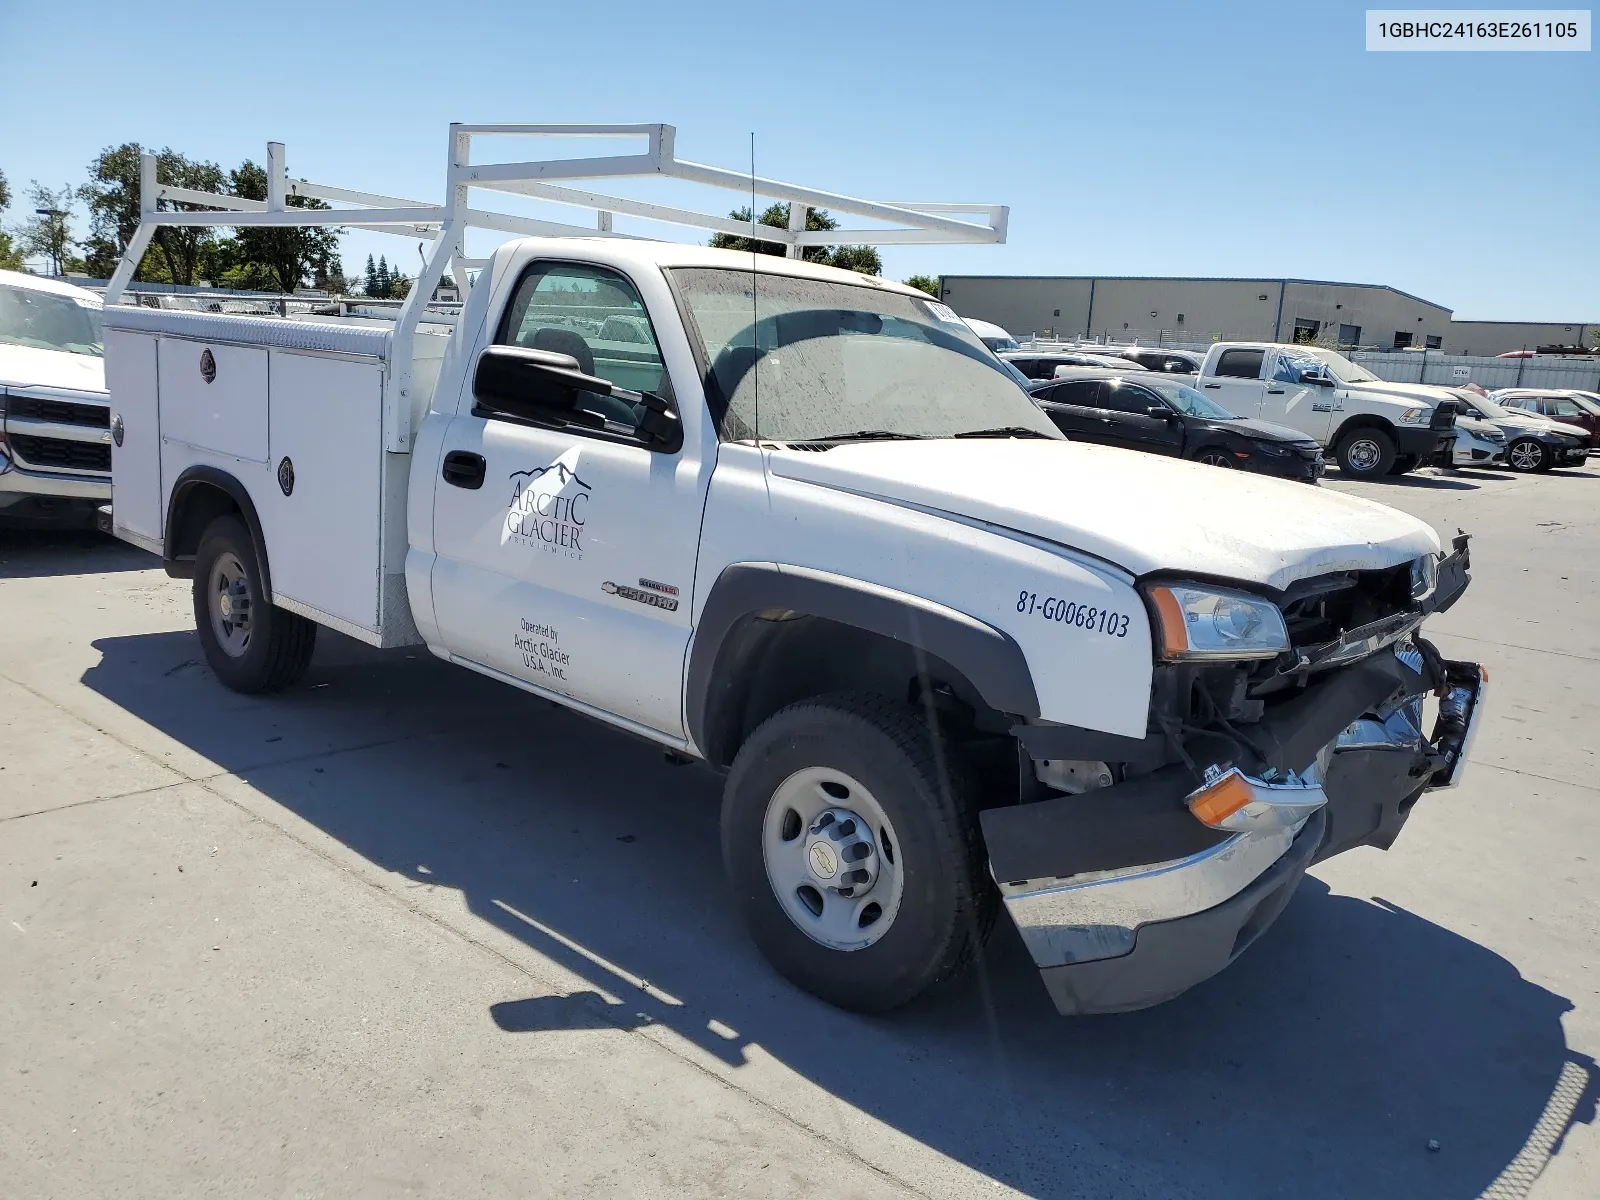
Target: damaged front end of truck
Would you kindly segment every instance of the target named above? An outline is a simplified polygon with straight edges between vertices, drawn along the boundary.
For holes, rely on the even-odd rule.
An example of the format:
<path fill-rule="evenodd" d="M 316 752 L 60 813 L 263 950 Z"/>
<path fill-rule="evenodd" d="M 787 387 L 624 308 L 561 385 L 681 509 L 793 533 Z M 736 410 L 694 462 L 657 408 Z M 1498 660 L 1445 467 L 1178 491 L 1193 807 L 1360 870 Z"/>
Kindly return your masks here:
<path fill-rule="evenodd" d="M 1470 581 L 1466 535 L 1449 554 L 1381 570 L 1340 571 L 1300 581 L 1268 599 L 1240 595 L 1242 615 L 1218 612 L 1218 587 L 1157 578 L 1140 581 L 1158 635 L 1149 727 L 1144 739 L 1118 737 L 1063 725 L 1031 722 L 1013 730 L 1023 750 L 1024 802 L 983 812 L 982 822 L 995 880 L 1059 1010 L 1066 1015 L 1126 1011 L 1169 1000 L 1224 968 L 1272 924 L 1312 864 L 1358 846 L 1390 847 L 1423 793 L 1458 785 L 1483 706 L 1487 674 L 1478 664 L 1444 659 L 1419 632 L 1424 619 L 1455 604 Z M 1247 624 L 1254 602 L 1281 618 L 1278 647 L 1244 657 L 1192 647 L 1187 635 L 1199 616 Z M 1431 731 L 1424 731 L 1424 706 L 1434 699 Z"/>

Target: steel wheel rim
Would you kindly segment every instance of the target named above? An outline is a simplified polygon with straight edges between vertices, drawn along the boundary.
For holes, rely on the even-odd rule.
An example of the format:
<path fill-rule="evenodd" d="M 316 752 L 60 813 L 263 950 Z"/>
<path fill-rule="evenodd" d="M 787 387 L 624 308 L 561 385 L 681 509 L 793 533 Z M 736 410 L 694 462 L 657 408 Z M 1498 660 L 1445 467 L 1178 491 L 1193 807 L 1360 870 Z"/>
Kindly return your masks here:
<path fill-rule="evenodd" d="M 232 551 L 224 551 L 213 563 L 208 579 L 207 606 L 213 630 L 219 645 L 229 657 L 238 658 L 247 653 L 252 633 L 252 619 L 249 580 L 243 564 Z"/>
<path fill-rule="evenodd" d="M 1530 441 L 1523 441 L 1515 444 L 1509 453 L 1512 465 L 1519 470 L 1535 470 L 1543 461 L 1543 449 L 1538 443 Z"/>
<path fill-rule="evenodd" d="M 1223 454 L 1219 452 L 1209 452 L 1200 456 L 1198 460 L 1201 464 L 1228 469 L 1233 469 L 1233 463 Z"/>
<path fill-rule="evenodd" d="M 1361 472 L 1373 470 L 1381 460 L 1382 454 L 1380 446 L 1371 438 L 1362 438 L 1352 442 L 1346 454 L 1347 460 L 1354 469 Z"/>
<path fill-rule="evenodd" d="M 830 767 L 811 767 L 794 773 L 781 783 L 770 798 L 763 824 L 763 856 L 769 884 L 785 915 L 812 940 L 829 949 L 848 953 L 876 943 L 892 926 L 903 896 L 904 879 L 899 840 L 882 806 L 865 787 L 848 774 Z M 870 884 L 850 883 L 855 871 L 870 873 Z M 864 842 L 869 848 L 864 857 L 845 857 Z M 857 823 L 853 832 L 842 829 L 850 819 Z"/>

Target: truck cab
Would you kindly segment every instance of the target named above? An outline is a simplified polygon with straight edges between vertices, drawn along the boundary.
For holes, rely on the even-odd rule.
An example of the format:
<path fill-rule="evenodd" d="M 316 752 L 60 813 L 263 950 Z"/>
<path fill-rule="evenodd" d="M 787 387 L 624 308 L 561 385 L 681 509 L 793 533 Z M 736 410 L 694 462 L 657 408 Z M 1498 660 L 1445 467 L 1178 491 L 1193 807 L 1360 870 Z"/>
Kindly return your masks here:
<path fill-rule="evenodd" d="M 450 256 L 472 288 L 458 317 L 425 333 L 421 299 L 391 329 L 107 307 L 108 378 L 125 437 L 116 444 L 110 526 L 191 581 L 199 645 L 219 679 L 240 692 L 292 689 L 325 627 L 378 646 L 424 644 L 435 656 L 601 721 L 724 774 L 720 855 L 745 928 L 779 974 L 828 1001 L 861 1012 L 893 1009 L 965 968 L 1001 910 L 1016 924 L 1060 1012 L 1112 1012 L 1163 1002 L 1224 968 L 1272 923 L 1312 862 L 1360 845 L 1389 846 L 1423 793 L 1459 783 L 1485 692 L 1481 668 L 1441 657 L 1420 633 L 1424 620 L 1454 603 L 1470 581 L 1465 537 L 1446 551 L 1421 521 L 1374 504 L 1273 479 L 1067 440 L 952 309 L 909 287 L 788 257 L 607 236 L 519 236 L 477 262 L 451 240 L 463 211 L 392 203 L 382 219 L 441 224 L 415 292 L 425 297 Z M 471 167 L 514 192 L 536 173 L 527 162 Z M 795 205 L 822 193 L 762 179 L 754 185 Z M 227 214 L 244 225 L 305 220 L 270 210 Z M 652 170 L 706 177 L 657 147 Z M 181 220 L 155 194 L 146 196 L 146 221 Z M 884 207 L 840 196 L 830 206 L 881 216 Z M 896 218 L 938 231 L 937 216 L 894 208 Z M 1440 697 L 1431 733 L 1422 731 L 1427 696 Z M 359 224 L 348 208 L 317 219 Z"/>
<path fill-rule="evenodd" d="M 1333 350 L 1295 344 L 1225 342 L 1211 346 L 1199 370 L 1197 386 L 1229 411 L 1297 429 L 1331 451 L 1344 474 L 1372 478 L 1403 473 L 1450 452 L 1458 403 L 1446 389 L 1385 382 Z"/>

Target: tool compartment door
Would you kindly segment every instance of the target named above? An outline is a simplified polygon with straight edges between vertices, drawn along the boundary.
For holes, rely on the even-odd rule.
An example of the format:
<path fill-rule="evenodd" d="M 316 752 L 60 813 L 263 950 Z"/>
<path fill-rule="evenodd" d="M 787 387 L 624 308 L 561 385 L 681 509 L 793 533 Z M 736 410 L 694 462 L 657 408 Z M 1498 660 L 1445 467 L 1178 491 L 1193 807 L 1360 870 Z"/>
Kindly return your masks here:
<path fill-rule="evenodd" d="M 104 358 L 106 385 L 110 398 L 112 431 L 113 532 L 155 549 L 163 538 L 164 500 L 162 491 L 157 360 L 157 338 L 144 333 L 109 328 L 105 333 Z"/>
<path fill-rule="evenodd" d="M 255 498 L 270 559 L 274 600 L 292 600 L 319 613 L 373 632 L 379 624 L 383 366 L 376 360 L 355 360 L 275 348 L 270 351 L 270 411 L 268 483 Z"/>

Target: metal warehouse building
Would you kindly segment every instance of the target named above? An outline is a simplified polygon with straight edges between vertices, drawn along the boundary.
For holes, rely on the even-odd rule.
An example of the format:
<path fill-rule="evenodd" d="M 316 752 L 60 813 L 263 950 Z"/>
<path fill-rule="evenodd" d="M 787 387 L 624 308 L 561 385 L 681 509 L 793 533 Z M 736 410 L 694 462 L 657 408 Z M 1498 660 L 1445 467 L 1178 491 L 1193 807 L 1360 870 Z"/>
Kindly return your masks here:
<path fill-rule="evenodd" d="M 1448 348 L 1452 310 L 1387 286 L 1297 279 L 1094 277 L 946 276 L 941 278 L 942 298 L 961 315 L 996 323 L 1016 336 L 1097 337 L 1202 342 L 1215 339 L 1281 341 L 1323 339 L 1349 346 Z"/>

